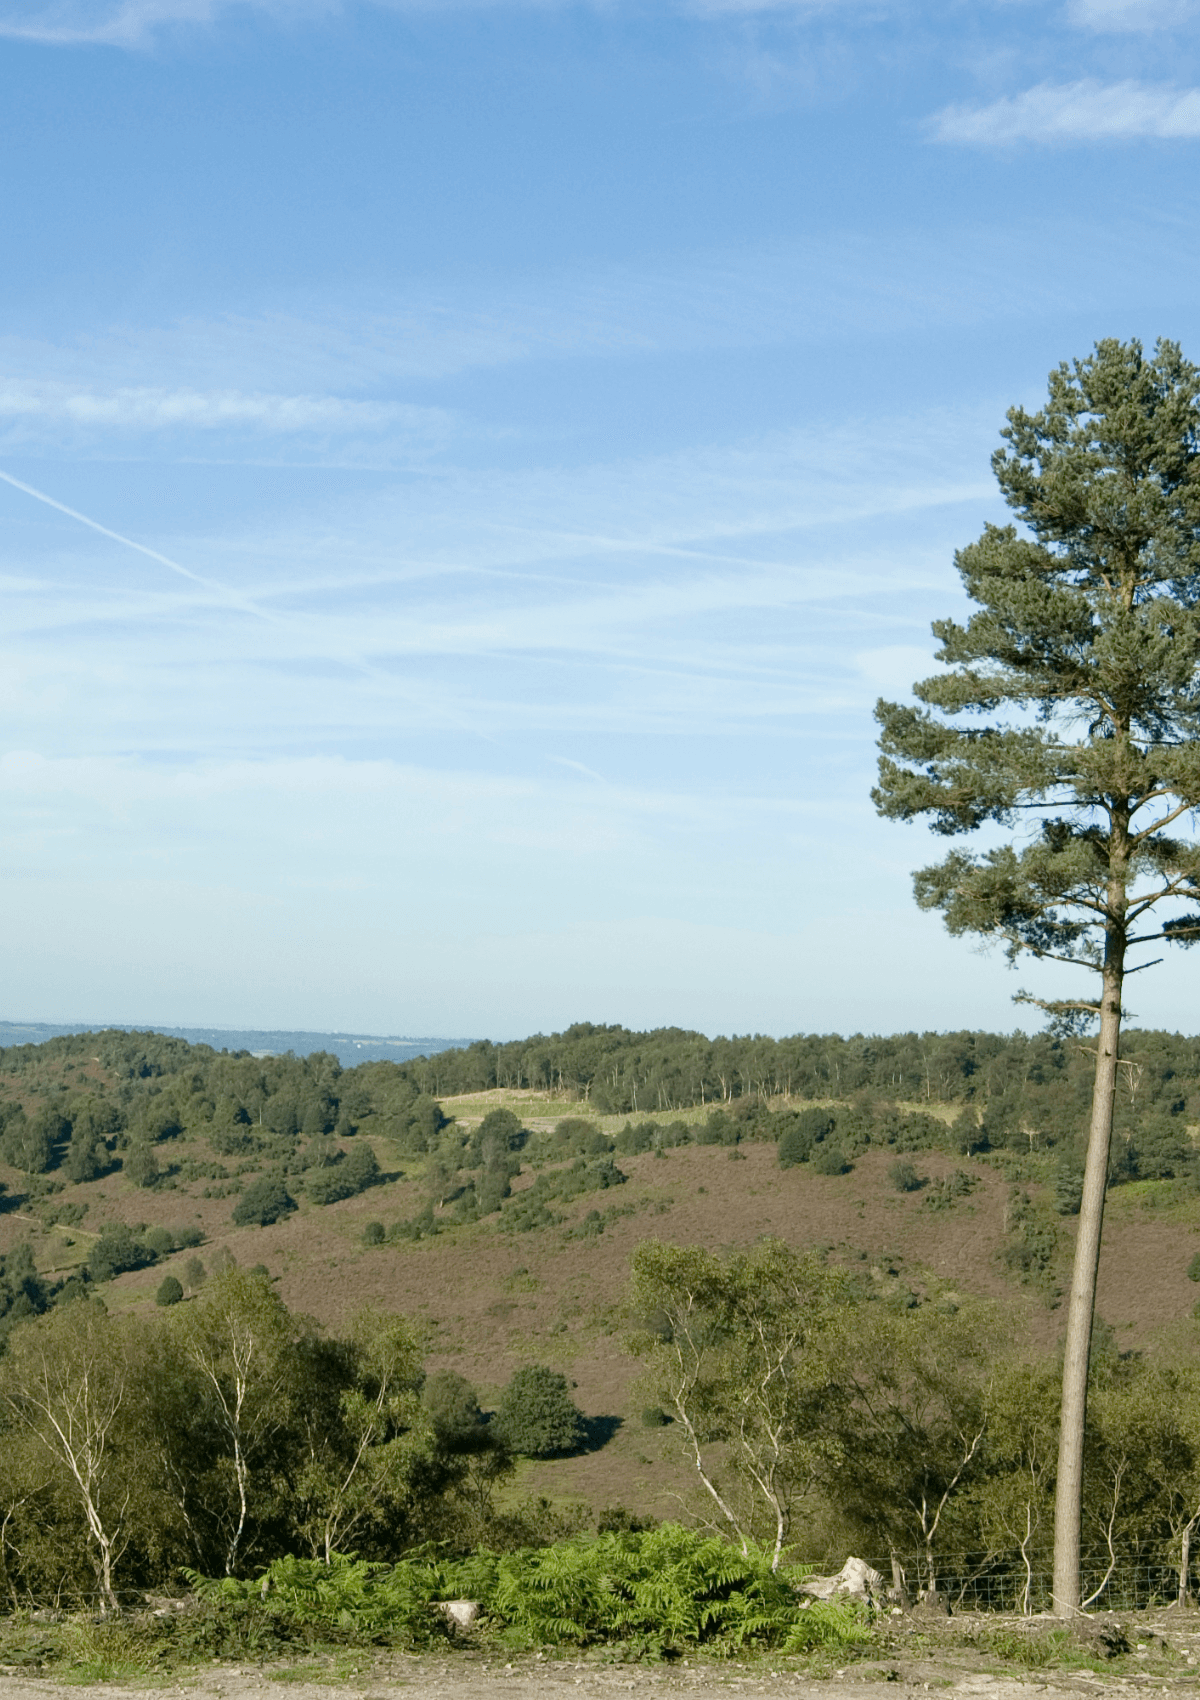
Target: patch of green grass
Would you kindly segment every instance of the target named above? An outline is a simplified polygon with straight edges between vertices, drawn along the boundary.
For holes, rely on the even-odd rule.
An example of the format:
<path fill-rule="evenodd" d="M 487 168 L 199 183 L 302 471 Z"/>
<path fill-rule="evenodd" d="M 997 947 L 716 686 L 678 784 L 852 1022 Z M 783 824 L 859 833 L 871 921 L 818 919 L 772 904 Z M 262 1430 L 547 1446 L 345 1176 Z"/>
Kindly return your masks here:
<path fill-rule="evenodd" d="M 62 1681 L 77 1684 L 144 1678 L 151 1674 L 162 1655 L 152 1636 L 138 1625 L 117 1620 L 98 1622 L 86 1619 L 68 1621 L 63 1627 L 55 1675 Z"/>
<path fill-rule="evenodd" d="M 1115 1210 L 1118 1217 L 1126 1217 L 1150 1211 L 1173 1220 L 1191 1219 L 1195 1215 L 1196 1197 L 1195 1185 L 1189 1178 L 1133 1180 L 1111 1187 L 1107 1196 L 1106 1211 Z"/>
<path fill-rule="evenodd" d="M 337 1655 L 323 1660 L 315 1660 L 265 1668 L 264 1675 L 273 1682 L 285 1683 L 312 1682 L 328 1685 L 354 1682 L 366 1674 L 369 1678 L 373 1673 L 366 1668 L 370 1660 L 368 1648 L 356 1648 L 348 1651 L 344 1649 Z"/>
<path fill-rule="evenodd" d="M 986 1630 L 979 1636 L 977 1644 L 981 1651 L 1027 1670 L 1057 1669 L 1062 1670 L 1087 1670 L 1112 1674 L 1123 1669 L 1123 1660 L 1107 1658 L 1095 1649 L 1083 1646 L 1066 1628 L 1045 1630 L 999 1627 Z"/>

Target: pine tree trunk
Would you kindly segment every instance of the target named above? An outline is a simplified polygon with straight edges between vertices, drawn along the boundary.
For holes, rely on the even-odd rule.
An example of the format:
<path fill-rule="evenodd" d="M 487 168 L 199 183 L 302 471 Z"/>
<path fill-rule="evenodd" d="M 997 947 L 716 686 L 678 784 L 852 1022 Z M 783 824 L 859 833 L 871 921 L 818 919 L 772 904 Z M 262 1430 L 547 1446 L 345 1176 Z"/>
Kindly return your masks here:
<path fill-rule="evenodd" d="M 1117 1081 L 1123 973 L 1123 938 L 1110 936 L 1105 966 L 1091 1120 L 1066 1327 L 1055 1517 L 1053 1611 L 1060 1618 L 1078 1614 L 1082 1597 L 1080 1563 L 1083 1462 L 1089 1364 L 1096 1286 Z"/>

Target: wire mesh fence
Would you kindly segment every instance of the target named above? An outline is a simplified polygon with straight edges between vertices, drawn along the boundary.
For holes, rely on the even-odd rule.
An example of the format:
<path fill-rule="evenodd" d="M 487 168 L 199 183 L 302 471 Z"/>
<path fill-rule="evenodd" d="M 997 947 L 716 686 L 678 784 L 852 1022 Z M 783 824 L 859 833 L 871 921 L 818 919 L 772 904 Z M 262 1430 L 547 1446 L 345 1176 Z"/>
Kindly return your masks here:
<path fill-rule="evenodd" d="M 938 1555 L 934 1568 L 937 1588 L 953 1609 L 1013 1614 L 1049 1612 L 1052 1602 L 1052 1573 L 1048 1563 L 1035 1561 L 1027 1568 L 1019 1558 L 960 1555 Z M 1090 1609 L 1124 1611 L 1169 1604 L 1179 1597 L 1179 1568 L 1163 1561 L 1129 1561 L 1112 1565 L 1084 1565 L 1082 1594 Z M 899 1558 L 907 1588 L 914 1597 L 928 1588 L 931 1581 L 924 1555 Z M 888 1557 L 871 1561 L 888 1582 L 892 1576 L 892 1559 Z"/>

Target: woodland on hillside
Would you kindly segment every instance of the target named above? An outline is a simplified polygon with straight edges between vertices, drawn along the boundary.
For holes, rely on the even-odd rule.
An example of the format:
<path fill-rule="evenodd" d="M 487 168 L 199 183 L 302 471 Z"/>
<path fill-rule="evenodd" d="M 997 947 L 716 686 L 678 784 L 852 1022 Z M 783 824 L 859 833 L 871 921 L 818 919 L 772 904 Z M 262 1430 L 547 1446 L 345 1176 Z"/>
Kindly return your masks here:
<path fill-rule="evenodd" d="M 1084 1043 L 1043 1033 L 999 1035 L 970 1031 L 882 1036 L 799 1035 L 778 1040 L 760 1035 L 714 1039 L 674 1028 L 642 1032 L 581 1022 L 558 1034 L 499 1044 L 483 1041 L 404 1064 L 372 1063 L 344 1071 L 331 1055 L 260 1057 L 214 1050 L 152 1033 L 115 1031 L 58 1038 L 45 1045 L 0 1048 L 0 1111 L 6 1160 L 40 1173 L 69 1147 L 78 1166 L 87 1166 L 83 1146 L 152 1144 L 193 1129 L 215 1130 L 234 1156 L 259 1144 L 365 1131 L 400 1140 L 438 1132 L 437 1099 L 503 1088 L 539 1089 L 617 1115 L 707 1109 L 746 1100 L 844 1101 L 865 1094 L 903 1104 L 970 1108 L 994 1147 L 1036 1140 L 1049 1147 L 1073 1138 L 1088 1100 L 1093 1059 Z M 1131 1030 L 1123 1049 L 1117 1125 L 1124 1136 L 1169 1138 L 1200 1118 L 1200 1041 L 1174 1033 Z"/>
<path fill-rule="evenodd" d="M 865 1152 L 879 1148 L 902 1160 L 921 1151 L 1003 1155 L 1010 1180 L 1051 1181 L 1056 1215 L 1068 1217 L 1078 1208 L 1091 1063 L 1082 1044 L 1040 1035 L 906 1035 L 868 1040 L 812 1037 L 707 1041 L 698 1035 L 577 1026 L 558 1036 L 505 1047 L 480 1046 L 409 1064 L 373 1063 L 345 1070 L 328 1054 L 256 1058 L 149 1033 L 101 1032 L 0 1051 L 0 1156 L 12 1175 L 0 1205 L 68 1230 L 88 1222 L 88 1250 L 58 1282 L 43 1279 L 20 1245 L 0 1261 L 0 1333 L 23 1317 L 195 1245 L 197 1230 L 185 1220 L 187 1198 L 228 1199 L 232 1225 L 270 1224 L 307 1205 L 322 1207 L 363 1194 L 404 1170 L 417 1173 L 425 1201 L 414 1215 L 367 1224 L 368 1243 L 399 1243 L 497 1214 L 514 1233 L 552 1226 L 583 1195 L 598 1195 L 578 1231 L 602 1232 L 607 1219 L 624 1212 L 622 1157 L 688 1145 L 773 1144 L 782 1168 L 806 1164 L 819 1174 L 847 1173 Z M 1132 1033 L 1122 1066 L 1111 1182 L 1172 1178 L 1192 1189 L 1200 1176 L 1194 1130 L 1200 1115 L 1200 1043 L 1174 1034 Z M 526 1082 L 555 1080 L 556 1126 L 530 1134 L 514 1111 L 500 1107 L 462 1126 L 427 1089 L 445 1071 L 453 1087 L 491 1089 L 520 1052 L 511 1072 Z M 1044 1206 L 1017 1192 L 1010 1209 L 1011 1265 L 1029 1279 L 1048 1274 L 1055 1233 Z M 179 1217 L 148 1228 L 91 1216 L 92 1184 L 109 1178 L 165 1204 L 178 1195 Z M 650 1098 L 664 1108 L 628 1114 L 612 1132 L 602 1132 L 595 1113 L 607 1090 L 623 1103 Z M 974 1182 L 964 1171 L 938 1186 L 968 1192 Z M 689 1100 L 679 1083 L 693 1066 L 698 1072 Z"/>
<path fill-rule="evenodd" d="M 435 1541 L 443 1553 L 528 1551 L 596 1527 L 597 1510 L 514 1492 L 515 1460 L 602 1448 L 613 1430 L 582 1420 L 563 1376 L 544 1367 L 488 1413 L 465 1378 L 433 1366 L 418 1323 L 377 1310 L 329 1330 L 283 1305 L 265 1268 L 237 1268 L 226 1249 L 206 1242 L 187 1206 L 202 1195 L 247 1229 L 350 1200 L 369 1210 L 401 1166 L 426 1199 L 415 1215 L 359 1222 L 364 1252 L 495 1226 L 506 1235 L 602 1236 L 632 1212 L 627 1171 L 647 1158 L 707 1147 L 724 1162 L 756 1146 L 776 1174 L 835 1178 L 867 1164 L 924 1214 L 969 1212 L 984 1175 L 1011 1185 L 1003 1256 L 1010 1281 L 1053 1304 L 1057 1246 L 1077 1206 L 1089 1060 L 1071 1041 L 978 1035 L 764 1041 L 574 1028 L 560 1038 L 527 1043 L 564 1062 L 535 1122 L 484 1097 L 466 1113 L 430 1094 L 430 1068 L 477 1066 L 470 1054 L 342 1071 L 334 1059 L 232 1055 L 148 1034 L 98 1033 L 0 1052 L 0 1143 L 12 1210 L 77 1234 L 81 1258 L 69 1274 L 39 1269 L 31 1244 L 12 1243 L 0 1266 L 0 1539 L 9 1601 L 80 1600 L 177 1585 L 185 1575 L 252 1577 L 295 1556 L 324 1564 L 339 1552 L 394 1566 Z M 1012 1350 L 1012 1319 L 946 1281 L 905 1279 L 770 1240 L 728 1256 L 658 1241 L 639 1224 L 622 1329 L 643 1370 L 640 1423 L 659 1430 L 693 1483 L 687 1514 L 765 1562 L 857 1549 L 886 1569 L 894 1554 L 913 1584 L 982 1588 L 1016 1609 L 1041 1604 L 1050 1535 L 1059 1370 L 1052 1356 Z M 1088 1586 L 1186 1594 L 1200 1503 L 1200 1362 L 1192 1323 L 1181 1323 L 1148 1354 L 1097 1330 L 1085 1524 Z M 1200 1046 L 1169 1034 L 1132 1034 L 1123 1075 L 1113 1182 L 1165 1187 L 1185 1212 L 1197 1190 L 1193 1121 Z M 607 1050 L 609 1075 L 684 1066 L 702 1050 L 724 1084 L 687 1107 L 598 1119 L 595 1080 L 570 1083 L 565 1059 L 582 1040 Z M 109 1281 L 167 1259 L 156 1307 L 104 1309 Z M 57 1410 L 93 1437 L 88 1484 L 53 1438 Z M 636 1502 L 599 1509 L 601 1531 L 638 1530 L 646 1508 Z M 812 1064 L 789 1098 L 762 1069 L 766 1058 Z M 178 1225 L 136 1226 L 137 1200 L 154 1198 L 156 1216 Z M 535 1408 L 547 1416 L 540 1439 L 518 1421 Z"/>

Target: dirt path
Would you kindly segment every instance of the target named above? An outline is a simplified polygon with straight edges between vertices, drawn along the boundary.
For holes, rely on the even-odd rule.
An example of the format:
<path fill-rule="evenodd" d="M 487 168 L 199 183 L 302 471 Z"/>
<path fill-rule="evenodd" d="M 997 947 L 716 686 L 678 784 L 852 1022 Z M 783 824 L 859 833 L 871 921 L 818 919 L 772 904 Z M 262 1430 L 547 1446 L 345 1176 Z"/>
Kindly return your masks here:
<path fill-rule="evenodd" d="M 955 1669 L 942 1662 L 914 1663 L 903 1669 L 881 1665 L 859 1666 L 816 1679 L 811 1673 L 729 1665 L 650 1667 L 522 1658 L 509 1665 L 492 1658 L 457 1657 L 452 1659 L 392 1656 L 375 1661 L 364 1659 L 360 1668 L 323 1669 L 315 1665 L 213 1666 L 183 1676 L 140 1683 L 69 1684 L 12 1674 L 0 1677 L 1 1700 L 147 1700 L 148 1694 L 185 1696 L 189 1700 L 371 1700 L 386 1700 L 398 1690 L 406 1691 L 404 1700 L 624 1700 L 630 1695 L 652 1700 L 865 1700 L 880 1700 L 884 1688 L 899 1700 L 919 1700 L 936 1691 L 952 1700 L 1080 1700 L 1103 1693 L 1135 1697 L 1164 1694 L 1196 1695 L 1198 1680 L 1194 1672 L 1121 1676 L 1078 1672 L 1031 1672 L 1025 1677 Z"/>

